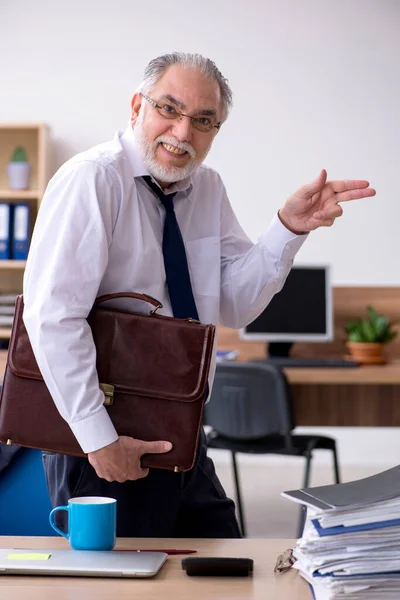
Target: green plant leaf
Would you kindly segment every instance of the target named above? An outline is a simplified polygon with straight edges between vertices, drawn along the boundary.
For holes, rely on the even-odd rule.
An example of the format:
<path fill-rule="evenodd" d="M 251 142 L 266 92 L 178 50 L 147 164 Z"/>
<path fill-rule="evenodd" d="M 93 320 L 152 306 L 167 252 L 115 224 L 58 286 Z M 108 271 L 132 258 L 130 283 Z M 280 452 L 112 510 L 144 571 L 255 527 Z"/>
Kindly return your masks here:
<path fill-rule="evenodd" d="M 348 336 L 348 340 L 351 342 L 363 342 L 364 340 L 361 333 L 358 331 L 352 331 Z"/>
<path fill-rule="evenodd" d="M 394 339 L 398 334 L 397 330 L 393 329 L 393 324 L 387 316 L 381 315 L 371 306 L 367 306 L 368 318 L 362 319 L 350 319 L 347 323 L 345 328 L 348 336 L 348 341 L 370 343 L 387 343 Z"/>
<path fill-rule="evenodd" d="M 358 330 L 360 326 L 360 319 L 353 319 L 349 321 L 348 322 L 346 326 L 346 330 L 348 333 Z"/>
<path fill-rule="evenodd" d="M 363 319 L 361 322 L 360 327 L 362 336 L 364 337 L 364 341 L 370 343 L 374 342 L 376 339 L 375 331 L 373 326 L 371 322 L 367 319 Z"/>
<path fill-rule="evenodd" d="M 375 309 L 371 306 L 368 306 L 367 308 L 369 319 L 374 328 L 376 329 L 377 323 L 380 316 L 379 315 Z"/>
<path fill-rule="evenodd" d="M 376 320 L 380 317 L 379 316 L 377 312 L 374 308 L 373 306 L 367 306 L 368 316 L 371 323 L 375 324 Z"/>
<path fill-rule="evenodd" d="M 382 339 L 382 343 L 387 343 L 393 340 L 398 334 L 398 332 L 394 330 L 390 330 L 386 332 L 384 339 Z"/>
<path fill-rule="evenodd" d="M 11 162 L 27 162 L 27 155 L 25 150 L 22 146 L 18 146 L 13 152 L 11 158 Z"/>
<path fill-rule="evenodd" d="M 384 316 L 378 316 L 375 325 L 375 329 L 377 341 L 383 341 L 386 335 L 389 330 L 390 326 L 388 317 Z"/>

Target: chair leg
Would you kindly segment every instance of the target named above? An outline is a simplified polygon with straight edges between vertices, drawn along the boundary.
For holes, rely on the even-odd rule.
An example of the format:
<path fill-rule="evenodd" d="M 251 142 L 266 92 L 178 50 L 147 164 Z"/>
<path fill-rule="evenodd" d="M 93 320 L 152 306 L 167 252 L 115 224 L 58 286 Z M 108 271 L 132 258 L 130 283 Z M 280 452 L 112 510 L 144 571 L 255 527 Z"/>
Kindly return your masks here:
<path fill-rule="evenodd" d="M 338 459 L 336 447 L 335 445 L 332 451 L 333 455 L 334 470 L 335 482 L 337 484 L 341 483 L 340 482 L 340 478 L 338 462 Z"/>
<path fill-rule="evenodd" d="M 306 465 L 303 484 L 303 488 L 307 488 L 309 486 L 311 466 L 312 454 L 313 453 L 309 452 L 305 455 L 306 459 Z M 299 539 L 302 535 L 304 528 L 306 516 L 306 507 L 302 506 L 301 505 L 298 526 L 297 536 Z"/>
<path fill-rule="evenodd" d="M 245 529 L 243 509 L 240 488 L 238 470 L 236 458 L 236 454 L 233 452 L 231 452 L 234 475 L 234 477 L 236 492 L 237 506 L 240 526 L 243 537 L 246 537 L 246 533 Z"/>

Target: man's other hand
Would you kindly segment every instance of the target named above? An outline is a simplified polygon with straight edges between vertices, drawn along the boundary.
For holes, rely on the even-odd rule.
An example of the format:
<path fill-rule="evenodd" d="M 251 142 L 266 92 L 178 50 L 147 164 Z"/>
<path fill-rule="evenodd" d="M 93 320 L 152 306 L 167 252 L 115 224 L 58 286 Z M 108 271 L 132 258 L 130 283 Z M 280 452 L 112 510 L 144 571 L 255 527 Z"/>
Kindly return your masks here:
<path fill-rule="evenodd" d="M 278 214 L 280 219 L 285 226 L 295 234 L 304 234 L 323 226 L 330 227 L 338 217 L 342 215 L 343 211 L 340 203 L 374 196 L 377 191 L 369 186 L 369 182 L 365 180 L 347 180 L 327 181 L 327 174 L 324 168 L 315 181 L 302 187 L 289 197 L 283 207 Z"/>
<path fill-rule="evenodd" d="M 110 482 L 115 481 L 122 483 L 128 480 L 136 480 L 148 476 L 149 469 L 141 467 L 140 460 L 142 455 L 148 453 L 166 453 L 172 449 L 172 443 L 164 441 L 156 441 L 150 442 L 138 440 L 125 436 L 120 436 L 118 440 L 111 444 L 88 454 L 88 460 L 97 473 L 98 477 L 105 479 Z"/>

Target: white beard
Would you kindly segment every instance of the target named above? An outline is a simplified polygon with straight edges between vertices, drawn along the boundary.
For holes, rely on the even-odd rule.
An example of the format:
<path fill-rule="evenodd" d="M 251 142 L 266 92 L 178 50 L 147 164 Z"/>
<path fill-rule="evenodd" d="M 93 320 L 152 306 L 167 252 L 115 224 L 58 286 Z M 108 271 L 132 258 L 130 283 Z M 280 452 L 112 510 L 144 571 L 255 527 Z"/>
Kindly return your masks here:
<path fill-rule="evenodd" d="M 198 168 L 208 154 L 208 150 L 200 159 L 196 158 L 196 153 L 192 146 L 186 142 L 179 142 L 176 138 L 169 136 L 159 136 L 152 145 L 147 141 L 143 129 L 144 111 L 141 111 L 135 124 L 133 131 L 135 142 L 145 164 L 150 174 L 158 181 L 168 183 L 172 183 L 186 179 Z M 158 145 L 162 142 L 169 144 L 188 152 L 191 157 L 187 163 L 181 167 L 169 167 L 159 164 L 156 158 L 156 152 Z"/>

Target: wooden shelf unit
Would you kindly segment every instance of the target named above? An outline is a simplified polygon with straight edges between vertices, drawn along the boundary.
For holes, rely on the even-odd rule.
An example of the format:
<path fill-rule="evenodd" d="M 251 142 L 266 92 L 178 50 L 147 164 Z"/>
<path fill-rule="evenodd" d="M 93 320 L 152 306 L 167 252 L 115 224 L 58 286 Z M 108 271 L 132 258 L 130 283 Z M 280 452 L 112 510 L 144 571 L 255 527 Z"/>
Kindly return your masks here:
<path fill-rule="evenodd" d="M 47 126 L 43 123 L 10 123 L 0 122 L 0 202 L 8 202 L 12 204 L 19 202 L 27 202 L 31 207 L 30 226 L 30 236 L 31 236 L 39 207 L 49 178 L 48 159 L 48 137 Z M 8 190 L 7 165 L 16 146 L 23 146 L 27 153 L 28 160 L 31 166 L 30 188 L 26 190 Z M 0 260 L 0 294 L 22 293 L 23 275 L 26 263 L 24 260 Z M 9 339 L 12 328 L 1 326 L 0 331 L 0 340 Z"/>
<path fill-rule="evenodd" d="M 0 189 L 0 200 L 14 201 L 13 200 L 17 201 L 21 201 L 34 200 L 41 196 L 39 190 L 14 190 Z"/>

